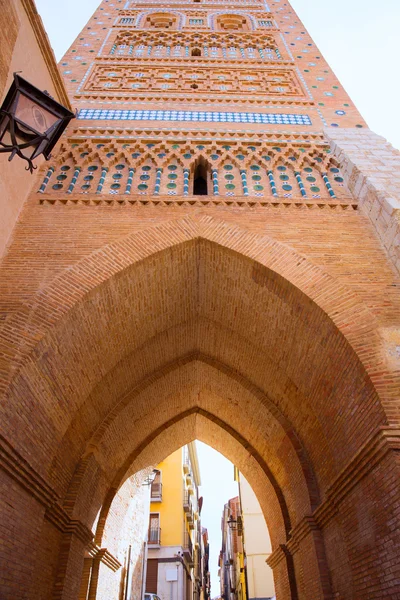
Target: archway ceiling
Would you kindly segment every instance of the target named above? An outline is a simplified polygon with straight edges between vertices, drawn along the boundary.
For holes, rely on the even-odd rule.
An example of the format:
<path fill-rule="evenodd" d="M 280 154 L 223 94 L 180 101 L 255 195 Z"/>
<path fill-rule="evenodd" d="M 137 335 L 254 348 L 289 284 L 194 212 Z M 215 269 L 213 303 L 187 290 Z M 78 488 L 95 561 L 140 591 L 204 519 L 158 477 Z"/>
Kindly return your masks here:
<path fill-rule="evenodd" d="M 119 479 L 129 467 L 134 453 L 166 429 L 177 419 L 193 411 L 208 415 L 209 420 L 218 424 L 222 434 L 224 430 L 251 454 L 261 457 L 279 486 L 285 493 L 293 514 L 309 514 L 311 507 L 310 495 L 300 461 L 284 430 L 275 419 L 271 419 L 262 402 L 233 380 L 213 367 L 200 361 L 187 364 L 158 380 L 125 408 L 108 428 L 101 440 L 95 447 L 95 456 L 109 482 L 116 473 L 116 485 Z M 314 508 L 319 498 L 313 498 Z"/>
<path fill-rule="evenodd" d="M 28 409 L 23 418 L 25 442 L 29 436 L 35 451 L 32 459 L 39 471 L 47 471 L 61 441 L 68 438 L 72 454 L 86 444 L 121 397 L 169 364 L 192 352 L 199 352 L 224 365 L 261 389 L 285 416 L 313 459 L 318 453 L 317 443 L 324 439 L 334 448 L 332 470 L 337 471 L 356 450 L 361 436 L 368 435 L 384 417 L 374 390 L 354 352 L 329 318 L 308 298 L 282 277 L 242 256 L 206 240 L 199 239 L 164 250 L 119 273 L 88 294 L 38 345 L 31 358 L 13 381 L 13 391 L 24 390 L 24 402 Z M 361 406 L 369 413 L 369 426 L 356 415 Z M 323 435 L 311 435 L 317 422 Z M 328 468 L 321 462 L 313 465 L 316 470 Z M 43 443 L 40 448 L 36 443 L 38 434 Z"/>
<path fill-rule="evenodd" d="M 148 466 L 158 464 L 181 446 L 197 439 L 207 444 L 235 463 L 251 485 L 259 501 L 269 528 L 272 540 L 274 546 L 287 541 L 286 526 L 279 501 L 268 477 L 252 454 L 236 439 L 231 436 L 229 432 L 223 429 L 204 415 L 199 413 L 194 413 L 184 417 L 159 434 L 155 439 L 148 443 L 141 453 L 134 459 L 126 473 L 127 478 Z M 97 543 L 101 543 L 101 539 L 96 539 Z"/>

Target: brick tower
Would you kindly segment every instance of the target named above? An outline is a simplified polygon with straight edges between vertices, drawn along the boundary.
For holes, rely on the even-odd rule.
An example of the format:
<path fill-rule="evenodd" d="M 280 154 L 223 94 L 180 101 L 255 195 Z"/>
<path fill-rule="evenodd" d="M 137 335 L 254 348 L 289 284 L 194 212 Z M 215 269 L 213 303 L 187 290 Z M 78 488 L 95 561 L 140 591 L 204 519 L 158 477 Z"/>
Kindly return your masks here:
<path fill-rule="evenodd" d="M 59 65 L 70 99 L 77 112 L 50 163 L 39 169 L 35 186 L 24 205 L 0 270 L 0 483 L 6 503 L 0 506 L 1 556 L 8 562 L 0 579 L 0 596 L 6 600 L 106 600 L 128 593 L 124 577 L 128 548 L 139 557 L 132 531 L 139 528 L 129 501 L 141 486 L 137 473 L 148 472 L 173 452 L 197 438 L 209 444 L 233 461 L 255 491 L 271 534 L 272 553 L 267 562 L 273 570 L 277 600 L 393 600 L 399 598 L 400 499 L 400 296 L 400 156 L 387 142 L 370 131 L 287 0 L 183 0 L 165 3 L 158 0 L 104 0 Z"/>
<path fill-rule="evenodd" d="M 227 3 L 199 2 L 170 4 L 166 9 L 164 2 L 103 2 L 60 63 L 70 97 L 78 110 L 78 119 L 40 191 L 52 194 L 51 202 L 66 194 L 88 194 L 87 202 L 104 203 L 117 202 L 137 205 L 232 206 L 275 204 L 277 198 L 286 202 L 351 207 L 354 203 L 322 132 L 324 127 L 364 127 L 365 123 L 288 3 L 240 0 Z"/>

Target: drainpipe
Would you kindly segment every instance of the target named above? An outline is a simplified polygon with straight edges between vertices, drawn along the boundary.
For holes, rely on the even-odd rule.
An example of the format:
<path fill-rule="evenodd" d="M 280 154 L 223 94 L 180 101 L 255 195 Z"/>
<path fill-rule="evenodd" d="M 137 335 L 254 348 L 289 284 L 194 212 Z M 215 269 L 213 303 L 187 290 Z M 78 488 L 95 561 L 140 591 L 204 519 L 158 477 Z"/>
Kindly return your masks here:
<path fill-rule="evenodd" d="M 142 568 L 142 581 L 141 585 L 142 587 L 141 592 L 141 596 L 142 600 L 144 600 L 146 589 L 146 585 L 145 587 L 147 575 L 147 568 L 148 546 L 146 540 L 144 543 L 143 557 Z"/>
<path fill-rule="evenodd" d="M 130 577 L 131 549 L 131 545 L 129 546 L 128 555 L 127 565 L 126 578 L 126 584 L 125 591 L 124 600 L 130 600 L 131 593 L 130 595 L 129 590 Z"/>

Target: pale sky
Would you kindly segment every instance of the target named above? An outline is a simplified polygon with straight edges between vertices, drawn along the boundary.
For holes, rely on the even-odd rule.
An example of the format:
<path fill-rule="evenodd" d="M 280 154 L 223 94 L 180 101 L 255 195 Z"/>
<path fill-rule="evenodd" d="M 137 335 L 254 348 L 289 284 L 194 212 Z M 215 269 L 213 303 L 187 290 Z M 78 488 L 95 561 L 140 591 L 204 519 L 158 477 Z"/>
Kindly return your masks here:
<path fill-rule="evenodd" d="M 233 464 L 213 449 L 202 442 L 196 441 L 199 460 L 202 485 L 200 489 L 200 494 L 204 499 L 203 507 L 201 517 L 202 526 L 207 528 L 209 532 L 210 548 L 211 596 L 215 597 L 219 595 L 218 562 L 218 557 L 221 546 L 221 519 L 224 504 L 230 499 L 238 495 L 238 488 L 237 484 L 234 480 L 234 468 Z"/>
<path fill-rule="evenodd" d="M 397 62 L 400 19 L 400 0 L 380 0 L 379 4 L 374 0 L 291 0 L 291 3 L 316 43 L 372 130 L 384 136 L 400 149 L 400 120 L 397 113 L 400 96 L 400 80 Z M 212 596 L 218 595 L 217 560 L 221 542 L 220 531 L 220 522 L 223 506 L 228 499 L 237 495 L 237 486 L 233 480 L 233 465 L 205 444 L 197 443 L 203 484 L 201 489 L 204 499 L 202 522 L 210 530 L 210 538 L 212 578 Z M 58 61 L 83 28 L 99 4 L 99 0 L 70 0 L 62 3 L 58 0 L 35 0 L 42 17 Z"/>

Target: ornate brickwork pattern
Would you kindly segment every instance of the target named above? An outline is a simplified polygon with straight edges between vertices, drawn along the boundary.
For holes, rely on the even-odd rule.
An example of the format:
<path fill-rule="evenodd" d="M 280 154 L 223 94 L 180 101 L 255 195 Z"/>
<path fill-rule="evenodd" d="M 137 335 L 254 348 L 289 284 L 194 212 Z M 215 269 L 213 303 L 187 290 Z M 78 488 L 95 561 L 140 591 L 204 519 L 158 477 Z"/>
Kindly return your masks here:
<path fill-rule="evenodd" d="M 61 71 L 78 114 L 49 163 L 38 173 L 37 184 L 22 213 L 0 276 L 0 432 L 1 483 L 5 501 L 0 505 L 1 557 L 7 566 L 0 579 L 0 595 L 7 600 L 98 600 L 123 590 L 129 534 L 120 535 L 126 523 L 131 534 L 139 524 L 128 511 L 135 492 L 131 477 L 197 437 L 235 461 L 254 488 L 269 526 L 274 551 L 271 558 L 278 600 L 393 599 L 398 596 L 399 564 L 399 325 L 398 226 L 397 154 L 365 128 L 364 122 L 287 1 L 176 0 L 167 6 L 159 0 L 104 0 L 60 63 Z M 141 548 L 135 550 L 139 579 Z"/>
<path fill-rule="evenodd" d="M 221 10 L 220 3 L 209 2 L 193 9 L 190 4 L 179 3 L 166 8 L 154 2 L 127 3 L 122 6 L 102 3 L 79 38 L 61 61 L 65 81 L 79 111 L 77 121 L 62 146 L 55 162 L 45 174 L 40 188 L 45 203 L 50 195 L 69 203 L 78 193 L 89 195 L 88 202 L 102 202 L 105 194 L 119 196 L 121 202 L 133 204 L 145 196 L 168 202 L 198 195 L 195 180 L 199 177 L 205 181 L 203 192 L 219 205 L 224 198 L 240 198 L 240 202 L 298 201 L 312 206 L 324 201 L 333 206 L 340 204 L 355 207 L 356 203 L 345 186 L 338 161 L 330 156 L 330 149 L 318 132 L 328 120 L 326 100 L 338 96 L 350 108 L 350 101 L 339 85 L 329 87 L 318 80 L 338 83 L 333 77 L 318 77 L 322 70 L 331 73 L 305 31 L 294 37 L 301 24 L 289 6 L 274 2 L 271 7 L 261 2 L 237 2 Z M 336 120 L 349 124 L 349 118 L 341 103 L 337 102 Z M 349 117 L 361 126 L 362 120 L 353 108 Z M 319 62 L 302 69 L 307 58 Z M 140 130 L 130 128 L 131 123 L 140 123 Z M 193 206 L 198 204 L 199 198 L 192 198 Z M 171 126 L 176 127 L 175 135 L 171 136 Z M 298 45 L 300 54 L 293 55 Z"/>

